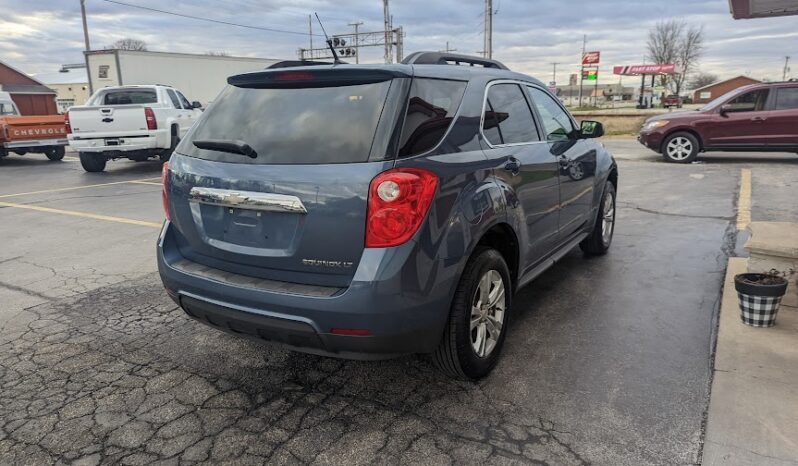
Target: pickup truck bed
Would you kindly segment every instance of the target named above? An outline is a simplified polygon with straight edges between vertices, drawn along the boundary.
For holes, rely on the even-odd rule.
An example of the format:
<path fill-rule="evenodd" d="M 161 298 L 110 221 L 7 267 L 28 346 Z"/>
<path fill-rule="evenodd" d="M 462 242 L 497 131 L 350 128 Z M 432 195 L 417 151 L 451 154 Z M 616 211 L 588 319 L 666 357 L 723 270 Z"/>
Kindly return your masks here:
<path fill-rule="evenodd" d="M 29 152 L 46 154 L 52 160 L 59 160 L 63 157 L 67 143 L 67 132 L 63 115 L 46 115 L 42 116 L 10 116 L 0 117 L 0 157 L 6 156 L 10 151 L 22 155 Z"/>

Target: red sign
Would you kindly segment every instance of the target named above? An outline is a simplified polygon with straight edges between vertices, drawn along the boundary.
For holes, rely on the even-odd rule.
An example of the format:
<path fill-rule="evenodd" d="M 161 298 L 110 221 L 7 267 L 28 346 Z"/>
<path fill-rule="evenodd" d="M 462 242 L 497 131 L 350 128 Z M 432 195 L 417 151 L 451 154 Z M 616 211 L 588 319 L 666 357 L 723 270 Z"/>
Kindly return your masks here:
<path fill-rule="evenodd" d="M 600 51 L 593 51 L 591 52 L 585 52 L 582 59 L 582 65 L 592 65 L 600 63 Z"/>
<path fill-rule="evenodd" d="M 654 74 L 676 74 L 676 64 L 654 64 L 652 65 L 642 65 L 620 66 L 615 66 L 613 69 L 613 73 L 617 75 L 641 75 L 645 74 L 649 75 Z"/>

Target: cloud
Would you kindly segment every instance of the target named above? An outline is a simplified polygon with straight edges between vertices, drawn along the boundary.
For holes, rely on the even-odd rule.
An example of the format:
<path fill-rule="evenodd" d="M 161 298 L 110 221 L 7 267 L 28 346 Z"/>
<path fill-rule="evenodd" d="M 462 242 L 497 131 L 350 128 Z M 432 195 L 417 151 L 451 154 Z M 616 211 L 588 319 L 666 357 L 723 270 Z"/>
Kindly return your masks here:
<path fill-rule="evenodd" d="M 551 77 L 552 63 L 558 62 L 558 81 L 566 81 L 566 75 L 577 71 L 583 35 L 587 35 L 588 49 L 602 51 L 602 82 L 616 80 L 609 72 L 611 65 L 634 64 L 644 61 L 646 32 L 660 19 L 682 18 L 691 23 L 705 25 L 707 48 L 700 65 L 701 70 L 724 76 L 747 74 L 760 78 L 780 79 L 785 55 L 798 56 L 794 17 L 741 21 L 732 20 L 726 0 L 671 0 L 667 2 L 643 2 L 632 0 L 576 1 L 548 0 L 494 0 L 494 57 L 514 68 L 548 81 Z M 221 51 L 234 55 L 294 59 L 298 47 L 308 47 L 308 36 L 274 33 L 215 24 L 127 7 L 100 0 L 87 0 L 92 46 L 97 49 L 124 37 L 143 39 L 152 50 L 197 53 Z M 0 10 L 4 12 L 0 22 L 0 58 L 30 73 L 55 71 L 61 63 L 82 62 L 83 36 L 78 2 L 61 0 L 0 0 Z M 330 34 L 351 32 L 350 22 L 363 21 L 360 31 L 379 31 L 383 28 L 382 4 L 375 0 L 292 0 L 179 0 L 168 2 L 153 0 L 122 0 L 137 5 L 255 26 L 303 32 L 308 31 L 308 14 L 318 12 Z M 405 33 L 405 52 L 443 49 L 447 42 L 460 53 L 473 54 L 483 49 L 483 0 L 394 0 L 391 6 L 395 26 L 402 26 Z M 383 53 L 381 46 L 362 50 L 361 61 L 379 63 Z M 314 19 L 312 26 L 315 33 L 321 32 Z M 315 37 L 314 45 L 321 45 L 321 38 Z"/>

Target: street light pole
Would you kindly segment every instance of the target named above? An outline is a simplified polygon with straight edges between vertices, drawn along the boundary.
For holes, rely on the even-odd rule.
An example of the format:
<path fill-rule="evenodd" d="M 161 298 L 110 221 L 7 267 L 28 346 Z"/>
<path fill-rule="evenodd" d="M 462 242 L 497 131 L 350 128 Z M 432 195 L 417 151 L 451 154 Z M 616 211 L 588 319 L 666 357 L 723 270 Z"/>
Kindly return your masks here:
<path fill-rule="evenodd" d="M 88 53 L 91 49 L 87 23 L 87 20 L 85 4 L 85 0 L 80 0 L 81 11 L 82 21 L 84 36 L 84 43 L 85 49 L 84 58 L 86 65 L 87 74 L 89 77 L 89 93 L 93 95 L 93 87 L 91 77 L 91 73 L 88 64 Z"/>
<path fill-rule="evenodd" d="M 785 59 L 785 64 L 783 74 L 783 81 L 786 81 L 787 79 L 788 74 L 790 70 L 789 66 L 789 62 L 791 58 L 790 56 L 786 56 Z"/>
<path fill-rule="evenodd" d="M 358 32 L 359 30 L 359 26 L 365 24 L 362 22 L 355 22 L 353 23 L 349 23 L 349 25 L 354 27 L 354 35 L 355 45 L 354 43 L 356 55 L 355 53 L 356 64 L 359 64 L 359 36 Z"/>

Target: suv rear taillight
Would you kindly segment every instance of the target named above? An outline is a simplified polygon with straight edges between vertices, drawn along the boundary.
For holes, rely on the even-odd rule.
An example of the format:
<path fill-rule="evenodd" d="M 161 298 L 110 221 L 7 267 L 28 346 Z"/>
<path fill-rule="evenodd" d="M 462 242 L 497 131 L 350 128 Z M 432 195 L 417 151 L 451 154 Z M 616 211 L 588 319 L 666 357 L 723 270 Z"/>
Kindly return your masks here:
<path fill-rule="evenodd" d="M 164 162 L 162 169 L 162 199 L 165 216 L 166 220 L 171 220 L 169 198 L 169 162 Z"/>
<path fill-rule="evenodd" d="M 144 109 L 147 126 L 147 130 L 157 130 L 157 121 L 155 115 L 151 107 L 145 107 Z"/>
<path fill-rule="evenodd" d="M 68 134 L 72 134 L 72 129 L 69 118 L 69 113 L 68 111 L 64 113 L 64 122 L 67 135 Z"/>
<path fill-rule="evenodd" d="M 369 192 L 365 246 L 374 248 L 398 246 L 406 242 L 417 232 L 431 205 L 438 183 L 437 175 L 425 170 L 408 168 L 400 168 L 384 172 L 371 181 Z"/>

